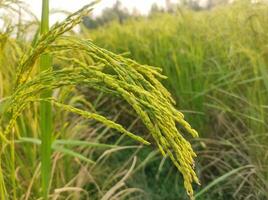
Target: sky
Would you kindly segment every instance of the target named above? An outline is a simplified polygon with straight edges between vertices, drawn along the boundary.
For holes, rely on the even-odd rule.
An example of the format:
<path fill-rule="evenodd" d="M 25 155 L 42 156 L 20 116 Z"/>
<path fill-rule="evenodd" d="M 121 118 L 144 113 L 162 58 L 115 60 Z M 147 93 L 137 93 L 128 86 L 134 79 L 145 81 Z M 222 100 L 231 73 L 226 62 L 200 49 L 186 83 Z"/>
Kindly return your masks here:
<path fill-rule="evenodd" d="M 165 6 L 165 0 L 120 0 L 123 6 L 127 8 L 131 11 L 135 8 L 142 14 L 147 14 L 154 2 L 160 6 Z M 87 4 L 91 2 L 91 0 L 50 0 L 50 8 L 53 9 L 58 9 L 73 12 L 77 10 Z M 41 12 L 41 4 L 42 0 L 22 0 L 29 5 L 29 7 L 40 20 Z M 111 7 L 117 1 L 115 0 L 103 0 L 95 7 L 94 11 L 94 15 L 96 15 L 100 14 L 103 9 L 107 7 Z M 58 14 L 53 16 L 51 18 L 52 22 L 59 21 L 65 18 L 64 17 L 64 16 Z M 174 2 L 176 0 L 174 0 L 170 2 Z"/>

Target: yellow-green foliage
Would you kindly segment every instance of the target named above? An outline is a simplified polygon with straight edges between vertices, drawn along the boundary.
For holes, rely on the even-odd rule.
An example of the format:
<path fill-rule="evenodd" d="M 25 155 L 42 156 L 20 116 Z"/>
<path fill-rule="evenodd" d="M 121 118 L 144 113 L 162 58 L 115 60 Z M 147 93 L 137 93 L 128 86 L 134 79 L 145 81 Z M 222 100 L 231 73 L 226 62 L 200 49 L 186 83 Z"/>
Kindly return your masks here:
<path fill-rule="evenodd" d="M 92 9 L 92 6 L 87 6 L 68 17 L 64 22 L 53 26 L 47 34 L 40 36 L 34 46 L 27 51 L 19 62 L 17 69 L 17 75 L 15 87 L 11 95 L 6 98 L 0 105 L 6 106 L 1 113 L 8 114 L 8 118 L 1 118 L 5 122 L 0 134 L 1 138 L 1 157 L 8 157 L 8 151 L 11 151 L 10 158 L 12 169 L 10 175 L 0 170 L 1 191 L 1 195 L 8 199 L 5 189 L 15 192 L 16 188 L 12 188 L 1 181 L 3 176 L 6 183 L 9 178 L 14 179 L 15 168 L 14 153 L 14 138 L 20 138 L 19 133 L 14 131 L 17 120 L 30 103 L 44 101 L 52 101 L 54 105 L 63 109 L 80 115 L 86 118 L 91 118 L 96 120 L 131 137 L 136 140 L 145 144 L 149 144 L 149 142 L 140 137 L 129 132 L 120 125 L 113 122 L 102 116 L 95 113 L 91 113 L 59 102 L 55 99 L 40 99 L 39 95 L 43 90 L 60 88 L 66 86 L 84 85 L 89 88 L 93 88 L 99 91 L 111 93 L 125 100 L 136 112 L 146 126 L 156 142 L 158 147 L 164 156 L 169 156 L 173 162 L 183 175 L 185 187 L 190 197 L 193 197 L 192 182 L 200 183 L 199 182 L 194 170 L 194 158 L 196 155 L 193 150 L 190 143 L 186 140 L 176 126 L 177 123 L 181 126 L 182 130 L 189 133 L 194 137 L 198 136 L 197 132 L 185 121 L 182 113 L 175 109 L 173 100 L 170 94 L 162 85 L 158 79 L 165 78 L 161 73 L 161 69 L 145 65 L 142 65 L 132 60 L 110 52 L 97 46 L 89 40 L 84 40 L 77 37 L 67 36 L 62 35 L 68 31 L 81 21 L 82 17 Z M 46 71 L 36 74 L 34 69 L 39 58 L 42 53 L 50 53 L 55 58 L 66 64 L 65 69 L 56 69 L 52 71 Z M 77 51 L 85 58 L 85 61 L 67 57 L 65 53 L 70 53 Z M 5 168 L 8 163 L 1 163 Z"/>

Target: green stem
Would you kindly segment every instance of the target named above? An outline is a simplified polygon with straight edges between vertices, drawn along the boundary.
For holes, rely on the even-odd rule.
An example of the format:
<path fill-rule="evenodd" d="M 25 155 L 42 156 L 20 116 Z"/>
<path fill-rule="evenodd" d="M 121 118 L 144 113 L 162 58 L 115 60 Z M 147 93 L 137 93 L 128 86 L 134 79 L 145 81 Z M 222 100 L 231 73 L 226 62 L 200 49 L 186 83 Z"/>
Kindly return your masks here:
<path fill-rule="evenodd" d="M 40 122 L 41 142 L 42 140 L 41 149 L 41 175 L 42 183 L 43 199 L 46 200 L 48 199 L 49 189 L 49 183 L 51 176 L 51 155 L 52 133 L 52 106 L 50 102 L 41 102 L 40 105 Z M 40 28 L 41 34 L 46 34 L 49 30 L 49 0 L 43 0 L 42 8 L 41 29 Z M 52 59 L 50 55 L 48 54 L 43 54 L 40 59 L 40 71 L 52 70 Z M 46 90 L 41 94 L 41 98 L 48 98 L 52 96 L 52 91 L 50 90 Z"/>

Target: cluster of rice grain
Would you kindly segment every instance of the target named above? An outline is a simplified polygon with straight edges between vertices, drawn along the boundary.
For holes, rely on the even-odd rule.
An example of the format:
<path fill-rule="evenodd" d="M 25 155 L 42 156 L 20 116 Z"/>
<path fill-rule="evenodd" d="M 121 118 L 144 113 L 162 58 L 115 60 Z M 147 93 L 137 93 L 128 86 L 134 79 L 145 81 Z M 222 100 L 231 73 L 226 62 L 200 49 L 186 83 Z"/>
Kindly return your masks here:
<path fill-rule="evenodd" d="M 8 199 L 5 182 L 10 179 L 12 183 L 13 197 L 16 197 L 16 186 L 15 167 L 15 163 L 14 142 L 15 138 L 20 138 L 19 132 L 13 131 L 18 119 L 30 103 L 35 102 L 52 102 L 52 104 L 62 109 L 100 122 L 107 126 L 127 135 L 136 140 L 145 144 L 151 143 L 140 137 L 129 132 L 122 126 L 100 115 L 76 108 L 70 105 L 66 105 L 57 101 L 58 100 L 39 96 L 45 91 L 68 86 L 83 85 L 101 92 L 110 93 L 125 100 L 136 112 L 145 125 L 157 144 L 158 147 L 164 156 L 168 155 L 184 177 L 184 185 L 189 196 L 193 197 L 192 182 L 200 183 L 199 182 L 194 170 L 194 157 L 197 157 L 190 144 L 179 131 L 176 126 L 177 123 L 194 137 L 198 136 L 197 132 L 184 120 L 183 114 L 174 108 L 174 101 L 169 93 L 162 85 L 158 79 L 166 78 L 160 73 L 161 69 L 141 64 L 110 52 L 97 46 L 89 40 L 84 40 L 77 37 L 67 36 L 62 35 L 81 22 L 82 17 L 92 10 L 92 5 L 88 5 L 70 16 L 64 22 L 55 25 L 46 33 L 40 36 L 34 45 L 22 58 L 17 68 L 17 76 L 15 88 L 13 92 L 3 103 L 6 108 L 3 112 L 8 114 L 8 118 L 3 120 L 7 121 L 0 134 L 1 138 L 1 156 L 9 156 L 12 169 L 10 174 L 3 173 L 1 166 L 8 164 L 2 162 L 0 168 L 0 180 L 2 183 L 0 189 L 1 195 Z M 63 69 L 51 70 L 47 70 L 43 71 L 38 74 L 34 74 L 34 68 L 41 55 L 50 53 L 54 57 L 65 62 L 68 61 L 69 65 Z M 79 51 L 85 56 L 90 63 L 81 61 L 77 59 L 63 56 L 63 52 Z"/>
<path fill-rule="evenodd" d="M 172 14 L 164 13 L 154 13 L 148 18 L 127 21 L 123 25 L 117 22 L 113 22 L 105 27 L 101 27 L 96 30 L 85 32 L 83 36 L 91 38 L 97 45 L 118 53 L 129 52 L 130 57 L 142 63 L 147 63 L 154 66 L 162 66 L 164 75 L 169 77 L 164 82 L 176 98 L 180 109 L 182 107 L 187 120 L 202 133 L 202 141 L 199 154 L 202 186 L 210 182 L 218 183 L 201 195 L 205 198 L 217 199 L 249 199 L 254 196 L 258 199 L 267 199 L 268 182 L 267 175 L 268 158 L 263 156 L 267 153 L 268 129 L 267 123 L 268 117 L 267 113 L 268 97 L 268 50 L 267 46 L 268 40 L 268 4 L 260 2 L 252 5 L 249 1 L 241 0 L 229 5 L 216 7 L 210 10 L 196 11 L 181 8 L 178 12 Z M 225 175 L 242 168 L 237 175 L 225 177 Z M 254 166 L 253 170 L 248 170 L 245 166 Z M 215 181 L 218 177 L 220 182 Z"/>

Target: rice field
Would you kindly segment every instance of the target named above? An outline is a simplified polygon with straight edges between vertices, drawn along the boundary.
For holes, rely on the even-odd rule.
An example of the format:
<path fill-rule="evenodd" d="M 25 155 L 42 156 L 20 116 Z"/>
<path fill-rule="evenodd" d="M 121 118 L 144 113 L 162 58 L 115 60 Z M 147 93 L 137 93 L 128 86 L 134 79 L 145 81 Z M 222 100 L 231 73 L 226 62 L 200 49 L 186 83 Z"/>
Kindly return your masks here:
<path fill-rule="evenodd" d="M 0 10 L 11 14 L 0 16 L 3 23 L 0 34 L 0 200 L 59 200 L 63 199 L 124 200 L 182 200 L 186 199 L 207 200 L 268 200 L 268 113 L 268 5 L 264 3 L 253 4 L 248 1 L 239 1 L 232 4 L 218 6 L 209 10 L 197 11 L 183 7 L 173 12 L 154 12 L 147 17 L 141 16 L 130 18 L 123 22 L 116 20 L 92 30 L 84 27 L 83 20 L 99 3 L 93 2 L 74 13 L 67 15 L 64 21 L 50 26 L 49 17 L 49 0 L 43 0 L 42 18 L 40 22 L 31 14 L 29 19 L 13 23 L 7 18 L 12 14 L 19 17 L 27 8 L 20 0 L 0 0 Z M 72 31 L 75 26 L 80 26 L 80 32 Z"/>

